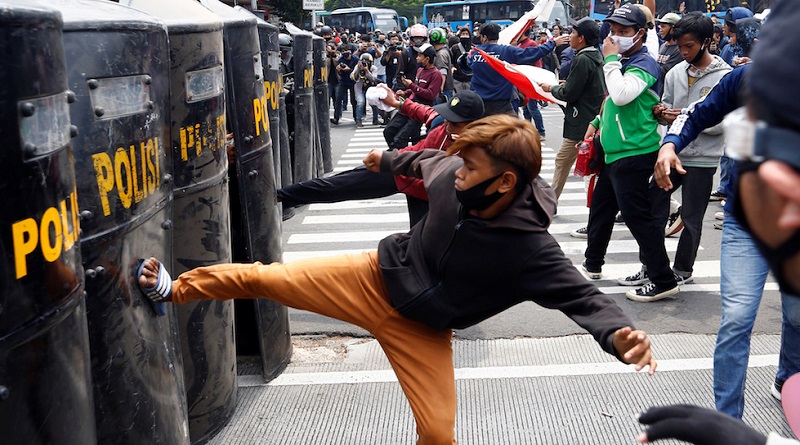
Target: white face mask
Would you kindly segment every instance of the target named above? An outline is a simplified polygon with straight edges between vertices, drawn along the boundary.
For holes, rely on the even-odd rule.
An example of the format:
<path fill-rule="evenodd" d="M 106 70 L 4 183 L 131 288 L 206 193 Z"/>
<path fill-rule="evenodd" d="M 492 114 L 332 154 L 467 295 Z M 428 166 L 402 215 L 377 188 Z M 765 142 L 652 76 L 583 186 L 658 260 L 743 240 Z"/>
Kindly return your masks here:
<path fill-rule="evenodd" d="M 632 48 L 638 41 L 638 39 L 634 41 L 634 37 L 618 36 L 612 36 L 620 46 L 620 55 L 626 52 Z"/>

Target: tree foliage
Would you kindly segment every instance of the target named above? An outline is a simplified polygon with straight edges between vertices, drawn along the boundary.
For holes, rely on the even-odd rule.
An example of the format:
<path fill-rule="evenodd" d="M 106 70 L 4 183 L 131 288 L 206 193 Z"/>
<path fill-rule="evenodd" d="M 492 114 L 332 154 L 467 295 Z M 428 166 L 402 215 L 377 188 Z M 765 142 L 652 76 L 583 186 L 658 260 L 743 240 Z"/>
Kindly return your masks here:
<path fill-rule="evenodd" d="M 310 11 L 303 10 L 303 4 L 302 0 L 268 0 L 267 3 L 269 5 L 271 13 L 280 16 L 283 22 L 291 22 L 300 27 L 306 22 L 310 21 L 311 16 Z"/>

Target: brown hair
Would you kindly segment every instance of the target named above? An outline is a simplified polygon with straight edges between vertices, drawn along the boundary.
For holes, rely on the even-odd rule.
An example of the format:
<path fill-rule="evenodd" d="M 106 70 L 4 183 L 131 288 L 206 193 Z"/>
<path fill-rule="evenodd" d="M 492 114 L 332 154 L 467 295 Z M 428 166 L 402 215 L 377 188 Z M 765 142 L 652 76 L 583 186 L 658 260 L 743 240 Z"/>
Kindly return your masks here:
<path fill-rule="evenodd" d="M 531 122 L 506 114 L 488 116 L 467 125 L 448 149 L 447 153 L 451 155 L 469 147 L 482 148 L 491 158 L 512 164 L 528 178 L 521 178 L 521 182 L 527 182 L 537 177 L 541 169 L 541 145 L 540 136 Z"/>

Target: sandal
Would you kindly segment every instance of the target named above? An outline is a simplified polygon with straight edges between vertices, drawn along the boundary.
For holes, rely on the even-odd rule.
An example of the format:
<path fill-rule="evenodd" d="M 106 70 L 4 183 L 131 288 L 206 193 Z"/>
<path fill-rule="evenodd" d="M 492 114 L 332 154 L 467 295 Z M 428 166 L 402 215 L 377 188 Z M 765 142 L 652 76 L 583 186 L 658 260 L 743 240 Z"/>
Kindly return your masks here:
<path fill-rule="evenodd" d="M 172 281 L 169 274 L 160 261 L 159 266 L 158 277 L 156 285 L 150 288 L 147 288 L 139 286 L 141 292 L 153 302 L 156 303 L 160 303 L 170 298 L 172 289 Z M 139 282 L 139 277 L 141 277 L 145 262 L 144 260 L 141 260 L 136 276 L 137 286 Z"/>

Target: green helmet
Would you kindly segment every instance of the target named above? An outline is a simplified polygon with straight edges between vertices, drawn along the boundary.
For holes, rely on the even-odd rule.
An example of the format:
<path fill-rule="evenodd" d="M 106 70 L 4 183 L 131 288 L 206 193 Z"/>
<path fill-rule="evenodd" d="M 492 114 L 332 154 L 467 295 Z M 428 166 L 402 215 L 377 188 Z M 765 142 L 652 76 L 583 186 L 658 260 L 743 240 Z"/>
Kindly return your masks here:
<path fill-rule="evenodd" d="M 437 27 L 430 30 L 429 33 L 429 40 L 431 44 L 447 44 L 447 37 L 446 32 L 442 29 Z"/>

